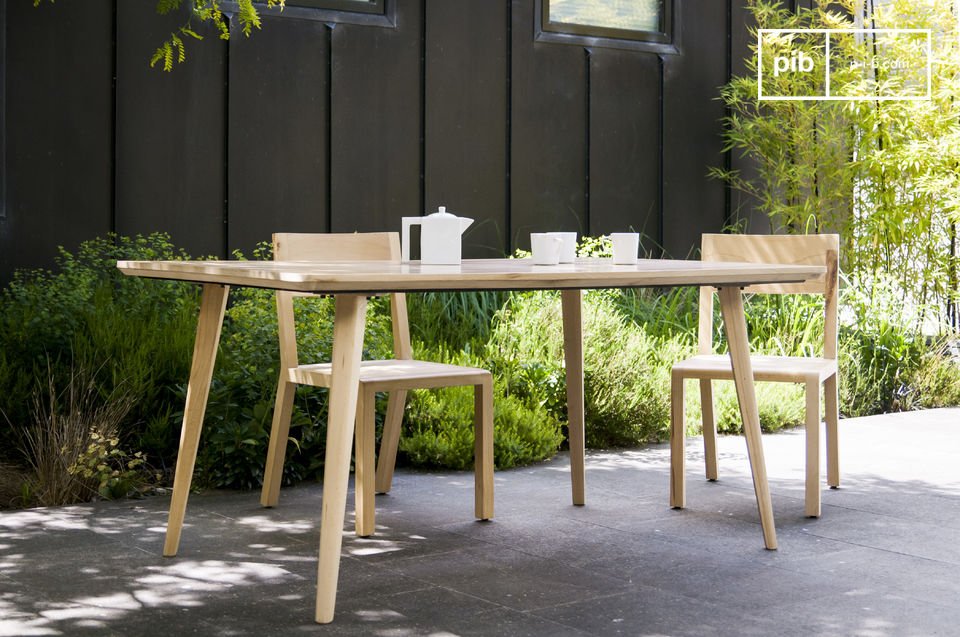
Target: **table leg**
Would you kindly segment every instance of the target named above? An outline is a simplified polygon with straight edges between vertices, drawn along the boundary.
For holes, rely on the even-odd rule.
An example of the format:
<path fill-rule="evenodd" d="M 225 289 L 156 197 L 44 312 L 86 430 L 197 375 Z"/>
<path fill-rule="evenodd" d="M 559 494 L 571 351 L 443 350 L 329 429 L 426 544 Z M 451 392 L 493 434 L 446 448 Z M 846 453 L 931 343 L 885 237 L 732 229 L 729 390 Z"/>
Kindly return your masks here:
<path fill-rule="evenodd" d="M 328 623 L 333 620 L 336 598 L 351 453 L 353 444 L 354 424 L 359 386 L 359 376 L 367 298 L 359 295 L 336 295 L 335 300 L 335 315 L 332 360 L 332 378 L 329 399 L 318 567 L 318 585 L 315 618 L 317 623 Z"/>
<path fill-rule="evenodd" d="M 203 288 L 190 375 L 186 397 L 182 427 L 163 555 L 169 557 L 174 557 L 177 553 L 199 442 L 228 294 L 229 286 L 217 284 L 205 284 Z"/>
<path fill-rule="evenodd" d="M 585 505 L 585 468 L 584 464 L 585 446 L 583 354 L 582 331 L 582 290 L 562 290 L 561 294 L 568 420 L 573 505 Z"/>
<path fill-rule="evenodd" d="M 739 287 L 720 287 L 719 294 L 725 330 L 727 338 L 737 395 L 739 403 L 763 534 L 766 548 L 772 550 L 777 548 L 775 525 L 762 445 L 759 418 L 741 292 Z"/>

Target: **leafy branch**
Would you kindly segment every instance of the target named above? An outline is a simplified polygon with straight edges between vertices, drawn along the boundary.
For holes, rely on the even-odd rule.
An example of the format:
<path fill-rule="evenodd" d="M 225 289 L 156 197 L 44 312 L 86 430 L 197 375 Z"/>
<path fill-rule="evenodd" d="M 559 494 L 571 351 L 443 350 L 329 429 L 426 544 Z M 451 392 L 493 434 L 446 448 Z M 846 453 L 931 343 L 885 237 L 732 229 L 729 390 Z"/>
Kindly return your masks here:
<path fill-rule="evenodd" d="M 190 15 L 186 22 L 172 33 L 156 50 L 150 60 L 151 69 L 162 62 L 162 69 L 168 72 L 173 70 L 175 64 L 183 63 L 186 59 L 185 39 L 204 40 L 203 36 L 194 29 L 194 20 L 201 23 L 210 22 L 215 26 L 220 40 L 230 40 L 230 15 L 225 15 L 221 5 L 224 0 L 188 0 L 191 4 Z M 252 0 L 236 0 L 237 8 L 237 18 L 244 36 L 249 37 L 254 29 L 261 29 L 261 18 Z M 184 0 L 157 0 L 156 14 L 165 15 L 177 11 L 182 7 Z M 268 8 L 279 6 L 282 12 L 286 0 L 265 0 Z M 33 0 L 34 7 L 39 6 L 44 0 Z M 56 0 L 49 0 L 52 4 Z"/>
<path fill-rule="evenodd" d="M 183 63 L 186 58 L 184 36 L 202 41 L 203 37 L 193 29 L 194 18 L 200 22 L 213 22 L 221 40 L 229 40 L 230 34 L 229 17 L 224 15 L 221 5 L 221 0 L 190 0 L 192 4 L 191 15 L 185 23 L 157 48 L 150 60 L 151 68 L 162 62 L 163 71 L 172 71 L 175 63 Z M 254 28 L 261 29 L 261 20 L 252 0 L 237 0 L 237 17 L 244 35 L 249 37 Z M 158 0 L 156 10 L 158 14 L 164 15 L 177 10 L 182 6 L 184 0 Z M 267 0 L 268 9 L 278 5 L 282 11 L 286 0 Z"/>

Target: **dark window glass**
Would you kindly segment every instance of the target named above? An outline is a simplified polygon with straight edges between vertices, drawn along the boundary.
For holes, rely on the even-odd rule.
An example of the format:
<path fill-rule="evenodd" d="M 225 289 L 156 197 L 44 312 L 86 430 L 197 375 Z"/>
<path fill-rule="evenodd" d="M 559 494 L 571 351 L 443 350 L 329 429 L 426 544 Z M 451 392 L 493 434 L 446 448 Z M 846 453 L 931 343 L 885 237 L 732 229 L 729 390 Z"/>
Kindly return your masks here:
<path fill-rule="evenodd" d="M 395 0 L 286 0 L 285 7 L 282 11 L 276 6 L 268 10 L 266 0 L 255 0 L 262 16 L 313 20 L 336 23 L 364 24 L 373 26 L 396 27 Z M 225 8 L 236 7 L 236 3 L 227 0 L 223 3 Z"/>
<path fill-rule="evenodd" d="M 345 11 L 382 14 L 384 11 L 384 0 L 286 0 L 286 7 L 304 7 Z"/>
<path fill-rule="evenodd" d="M 673 36 L 673 15 L 680 0 L 537 0 L 538 15 L 536 40 L 605 47 L 648 50 L 667 53 L 676 53 L 676 43 Z"/>

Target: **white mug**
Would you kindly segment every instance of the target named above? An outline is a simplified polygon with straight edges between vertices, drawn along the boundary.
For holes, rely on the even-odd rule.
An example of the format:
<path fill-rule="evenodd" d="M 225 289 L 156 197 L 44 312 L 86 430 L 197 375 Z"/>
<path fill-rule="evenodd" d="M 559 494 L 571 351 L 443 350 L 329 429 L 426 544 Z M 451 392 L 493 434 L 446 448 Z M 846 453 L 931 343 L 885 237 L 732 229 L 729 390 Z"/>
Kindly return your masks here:
<path fill-rule="evenodd" d="M 548 233 L 531 233 L 531 248 L 533 263 L 537 265 L 555 265 L 559 264 L 561 248 L 563 241 L 561 237 L 553 236 Z"/>
<path fill-rule="evenodd" d="M 612 242 L 613 252 L 613 260 L 614 264 L 619 264 L 628 265 L 637 263 L 639 244 L 639 233 L 611 233 L 610 236 Z"/>
<path fill-rule="evenodd" d="M 561 238 L 562 242 L 560 250 L 559 263 L 574 263 L 576 258 L 577 236 L 577 232 L 549 232 L 548 235 Z"/>

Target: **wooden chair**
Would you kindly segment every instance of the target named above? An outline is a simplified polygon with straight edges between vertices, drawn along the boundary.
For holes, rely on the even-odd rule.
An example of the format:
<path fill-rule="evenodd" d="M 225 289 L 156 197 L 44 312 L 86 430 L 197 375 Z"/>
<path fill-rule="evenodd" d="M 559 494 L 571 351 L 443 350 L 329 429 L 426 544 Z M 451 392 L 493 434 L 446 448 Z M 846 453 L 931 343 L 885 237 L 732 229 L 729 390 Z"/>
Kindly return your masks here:
<path fill-rule="evenodd" d="M 486 370 L 412 359 L 405 294 L 393 293 L 390 297 L 395 359 L 362 362 L 356 416 L 355 458 L 356 532 L 360 537 L 374 534 L 374 491 L 388 492 L 391 484 L 407 391 L 411 389 L 430 389 L 451 386 L 473 385 L 475 396 L 475 516 L 483 520 L 493 517 L 493 407 L 491 374 Z M 293 300 L 297 293 L 276 291 L 280 348 L 281 370 L 260 504 L 266 507 L 276 506 L 278 499 L 296 384 L 330 388 L 332 376 L 330 363 L 299 364 L 297 352 Z M 321 261 L 400 260 L 400 246 L 398 233 L 322 234 L 277 233 L 273 235 L 274 260 L 287 261 Z M 375 484 L 373 473 L 375 434 L 375 392 L 390 392 Z"/>
<path fill-rule="evenodd" d="M 805 512 L 807 516 L 819 517 L 821 512 L 819 474 L 820 385 L 824 386 L 827 451 L 827 482 L 832 487 L 839 486 L 838 442 L 837 337 L 838 266 L 839 240 L 838 235 L 800 235 L 778 236 L 705 234 L 702 238 L 702 261 L 802 264 L 822 264 L 826 266 L 826 276 L 803 283 L 750 286 L 748 292 L 783 294 L 823 294 L 825 302 L 824 344 L 821 357 L 751 356 L 754 380 L 799 383 L 805 384 L 806 406 L 805 426 L 806 454 Z M 733 379 L 729 355 L 712 355 L 713 299 L 714 287 L 701 287 L 699 301 L 698 354 L 672 367 L 671 392 L 671 476 L 670 505 L 676 508 L 685 507 L 684 456 L 684 380 L 699 379 L 700 385 L 707 480 L 718 479 L 716 440 L 711 381 Z"/>

